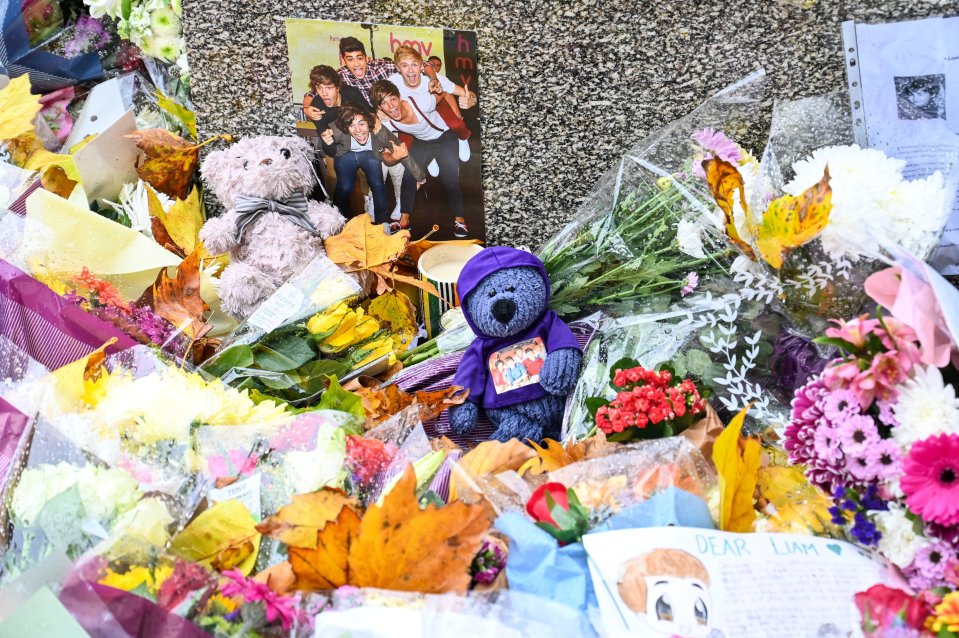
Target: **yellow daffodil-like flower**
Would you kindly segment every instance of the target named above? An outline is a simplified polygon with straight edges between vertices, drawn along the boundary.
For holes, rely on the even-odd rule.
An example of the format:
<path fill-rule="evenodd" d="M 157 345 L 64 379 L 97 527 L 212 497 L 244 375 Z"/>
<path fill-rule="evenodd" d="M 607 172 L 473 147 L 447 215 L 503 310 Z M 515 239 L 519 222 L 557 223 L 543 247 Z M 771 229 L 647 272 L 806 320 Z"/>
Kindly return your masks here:
<path fill-rule="evenodd" d="M 317 334 L 330 333 L 336 329 L 347 316 L 353 312 L 351 308 L 345 303 L 340 303 L 335 306 L 321 313 L 317 313 L 308 321 L 307 326 L 308 331 L 312 334 Z"/>
<path fill-rule="evenodd" d="M 959 592 L 955 591 L 946 595 L 942 600 L 935 608 L 934 615 L 927 620 L 927 626 L 934 634 L 938 635 L 941 630 L 945 629 L 950 632 L 954 633 L 959 632 Z"/>
<path fill-rule="evenodd" d="M 389 355 L 388 360 L 389 365 L 395 364 L 396 360 L 394 344 L 394 338 L 391 336 L 384 336 L 364 344 L 361 348 L 360 355 L 363 357 L 354 364 L 353 368 L 357 369 L 374 361 L 382 356 Z"/>
<path fill-rule="evenodd" d="M 349 312 L 338 325 L 334 332 L 324 339 L 319 346 L 321 351 L 329 354 L 338 353 L 352 346 L 360 343 L 368 339 L 380 329 L 379 321 L 374 317 L 368 316 L 362 308 L 358 308 Z"/>
<path fill-rule="evenodd" d="M 209 607 L 217 612 L 230 613 L 236 610 L 238 606 L 237 602 L 230 598 L 223 596 L 222 594 L 216 593 L 210 598 L 208 603 Z"/>

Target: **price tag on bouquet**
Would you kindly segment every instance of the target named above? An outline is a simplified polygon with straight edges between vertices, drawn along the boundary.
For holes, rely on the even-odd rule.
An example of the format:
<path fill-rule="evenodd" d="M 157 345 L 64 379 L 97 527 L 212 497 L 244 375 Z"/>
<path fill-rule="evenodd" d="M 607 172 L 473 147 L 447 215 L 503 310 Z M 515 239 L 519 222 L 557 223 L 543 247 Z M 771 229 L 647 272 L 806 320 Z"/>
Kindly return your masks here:
<path fill-rule="evenodd" d="M 268 333 L 281 326 L 300 309 L 304 300 L 304 294 L 289 282 L 283 285 L 249 317 L 248 323 L 258 329 Z"/>
<path fill-rule="evenodd" d="M 230 500 L 237 500 L 249 510 L 255 520 L 259 521 L 261 517 L 261 491 L 262 477 L 261 473 L 255 473 L 247 478 L 239 480 L 225 487 L 211 489 L 208 496 L 213 503 Z"/>

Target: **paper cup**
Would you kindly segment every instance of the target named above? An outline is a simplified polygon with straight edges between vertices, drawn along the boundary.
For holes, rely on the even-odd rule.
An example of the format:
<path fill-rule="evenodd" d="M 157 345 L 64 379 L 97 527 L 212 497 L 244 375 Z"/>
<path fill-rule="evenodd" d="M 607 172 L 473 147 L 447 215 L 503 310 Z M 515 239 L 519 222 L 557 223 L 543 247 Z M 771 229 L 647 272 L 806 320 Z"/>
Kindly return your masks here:
<path fill-rule="evenodd" d="M 442 314 L 454 306 L 459 306 L 459 300 L 456 292 L 455 285 L 461 271 L 468 260 L 484 248 L 478 245 L 438 245 L 424 252 L 418 262 L 418 270 L 422 279 L 434 285 L 439 292 L 441 299 L 424 292 L 422 296 L 422 313 L 426 331 L 430 339 L 441 332 L 440 319 Z"/>

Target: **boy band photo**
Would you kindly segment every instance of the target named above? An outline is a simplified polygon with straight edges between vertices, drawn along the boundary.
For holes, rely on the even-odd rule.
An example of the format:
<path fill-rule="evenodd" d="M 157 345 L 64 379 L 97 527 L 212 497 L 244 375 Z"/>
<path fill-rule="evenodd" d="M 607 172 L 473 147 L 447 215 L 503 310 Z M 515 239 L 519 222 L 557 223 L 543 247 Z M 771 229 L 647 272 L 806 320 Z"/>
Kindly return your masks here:
<path fill-rule="evenodd" d="M 286 20 L 294 93 L 299 85 L 306 90 L 294 97 L 296 106 L 303 108 L 296 131 L 313 142 L 317 155 L 318 172 L 334 205 L 347 217 L 366 213 L 389 234 L 408 229 L 418 238 L 439 227 L 431 239 L 486 239 L 480 176 L 480 153 L 475 34 L 471 32 L 295 19 Z M 372 51 L 389 50 L 389 56 L 376 57 Z"/>

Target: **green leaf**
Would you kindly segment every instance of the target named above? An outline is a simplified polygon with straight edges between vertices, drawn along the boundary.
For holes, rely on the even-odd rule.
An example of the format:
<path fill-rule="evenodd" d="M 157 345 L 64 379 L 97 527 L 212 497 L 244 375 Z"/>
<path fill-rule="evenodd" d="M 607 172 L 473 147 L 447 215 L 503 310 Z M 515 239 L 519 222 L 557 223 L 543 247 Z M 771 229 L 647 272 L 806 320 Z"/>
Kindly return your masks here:
<path fill-rule="evenodd" d="M 362 400 L 359 396 L 345 390 L 340 385 L 336 377 L 328 374 L 329 386 L 323 394 L 316 409 L 329 409 L 344 412 L 352 415 L 361 421 L 365 421 L 366 417 L 366 413 L 363 407 Z"/>
<path fill-rule="evenodd" d="M 320 359 L 309 362 L 298 368 L 292 376 L 307 395 L 315 394 L 324 388 L 327 376 L 332 375 L 339 378 L 349 373 L 349 367 L 345 364 L 336 360 Z"/>
<path fill-rule="evenodd" d="M 601 407 L 610 403 L 609 401 L 601 397 L 588 397 L 585 401 L 585 405 L 590 415 L 591 419 L 595 421 L 597 411 Z"/>
<path fill-rule="evenodd" d="M 677 354 L 671 362 L 675 376 L 680 380 L 686 377 L 688 373 L 685 354 Z"/>
<path fill-rule="evenodd" d="M 711 364 L 711 360 L 709 356 L 705 351 L 697 349 L 690 349 L 685 354 L 685 361 L 687 369 L 687 373 L 698 377 L 702 377 Z"/>
<path fill-rule="evenodd" d="M 254 364 L 254 357 L 252 349 L 249 345 L 239 345 L 231 347 L 224 351 L 209 364 L 203 366 L 204 370 L 210 374 L 217 377 L 221 377 L 234 368 L 247 368 Z"/>
<path fill-rule="evenodd" d="M 824 336 L 813 339 L 814 343 L 836 347 L 843 351 L 854 354 L 859 353 L 859 348 L 847 341 L 836 337 L 827 337 Z"/>
<path fill-rule="evenodd" d="M 131 15 L 132 9 L 132 0 L 122 0 L 121 4 L 121 8 L 120 15 L 124 21 L 128 21 Z"/>
<path fill-rule="evenodd" d="M 258 345 L 255 354 L 255 363 L 264 370 L 279 372 L 285 372 L 296 368 L 315 358 L 316 354 L 307 340 L 293 335 L 287 335 L 268 345 L 264 344 Z"/>

